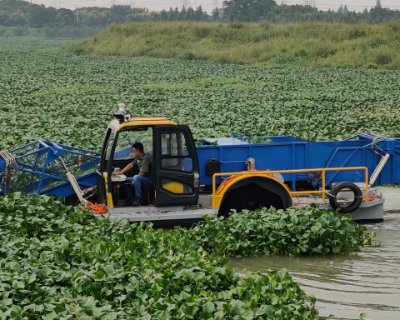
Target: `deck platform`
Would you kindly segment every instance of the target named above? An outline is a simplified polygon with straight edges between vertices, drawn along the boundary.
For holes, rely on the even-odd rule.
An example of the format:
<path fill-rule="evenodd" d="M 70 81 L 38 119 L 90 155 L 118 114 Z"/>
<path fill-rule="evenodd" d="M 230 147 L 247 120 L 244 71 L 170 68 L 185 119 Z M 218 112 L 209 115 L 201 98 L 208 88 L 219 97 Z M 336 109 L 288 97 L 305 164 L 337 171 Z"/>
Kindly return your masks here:
<path fill-rule="evenodd" d="M 185 221 L 190 220 L 199 220 L 203 218 L 203 216 L 208 215 L 213 216 L 218 214 L 218 210 L 210 208 L 185 208 L 180 206 L 172 207 L 156 207 L 152 205 L 136 207 L 122 207 L 113 209 L 109 209 L 110 214 L 109 218 L 111 222 L 116 218 L 127 219 L 133 222 L 148 221 L 156 221 L 179 220 Z"/>
<path fill-rule="evenodd" d="M 211 195 L 201 195 L 199 199 L 200 206 L 186 207 L 179 206 L 165 207 L 156 207 L 152 205 L 136 207 L 118 207 L 113 209 L 109 209 L 109 218 L 112 222 L 115 218 L 127 219 L 133 222 L 147 221 L 175 221 L 178 225 L 181 222 L 197 221 L 202 219 L 204 215 L 208 215 L 213 216 L 218 214 L 218 210 L 211 207 Z M 362 223 L 379 222 L 384 220 L 384 213 L 400 212 L 400 188 L 386 187 L 378 187 L 377 190 L 378 197 L 373 201 L 363 202 L 359 208 L 351 214 L 354 220 Z M 318 206 L 322 209 L 330 209 L 329 205 L 320 203 L 322 199 L 306 197 L 299 197 L 294 199 L 295 207 L 304 207 L 308 206 L 312 203 Z"/>

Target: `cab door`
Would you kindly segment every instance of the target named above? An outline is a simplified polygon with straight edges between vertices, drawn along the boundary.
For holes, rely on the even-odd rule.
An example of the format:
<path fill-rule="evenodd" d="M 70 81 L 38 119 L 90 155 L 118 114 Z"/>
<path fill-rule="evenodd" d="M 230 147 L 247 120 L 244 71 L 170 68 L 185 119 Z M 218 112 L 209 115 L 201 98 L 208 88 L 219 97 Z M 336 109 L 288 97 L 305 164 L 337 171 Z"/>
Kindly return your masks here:
<path fill-rule="evenodd" d="M 157 126 L 155 129 L 154 146 L 154 186 L 156 193 L 155 206 L 173 206 L 196 205 L 198 202 L 199 188 L 199 169 L 196 148 L 189 128 L 185 126 Z"/>

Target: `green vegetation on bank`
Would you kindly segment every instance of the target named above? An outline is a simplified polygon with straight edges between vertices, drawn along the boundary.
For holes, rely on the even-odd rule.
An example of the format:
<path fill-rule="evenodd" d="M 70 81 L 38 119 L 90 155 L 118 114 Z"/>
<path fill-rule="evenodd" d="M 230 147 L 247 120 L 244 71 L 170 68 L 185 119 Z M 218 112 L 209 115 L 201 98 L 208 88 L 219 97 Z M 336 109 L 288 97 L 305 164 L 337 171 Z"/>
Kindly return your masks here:
<path fill-rule="evenodd" d="M 290 25 L 276 25 L 265 22 L 248 24 L 239 22 L 227 24 L 216 23 L 168 22 L 160 23 L 135 23 L 120 25 L 113 25 L 92 38 L 84 40 L 79 43 L 69 45 L 64 49 L 68 52 L 78 54 L 139 56 L 174 59 L 215 61 L 227 63 L 250 64 L 258 63 L 275 64 L 293 64 L 305 66 L 345 66 L 349 67 L 399 69 L 400 65 L 400 23 L 392 22 L 382 25 L 372 25 L 365 23 L 354 24 L 356 25 L 320 23 L 306 23 Z"/>
<path fill-rule="evenodd" d="M 103 27 L 72 26 L 74 25 L 67 26 L 47 25 L 40 28 L 33 28 L 26 26 L 4 27 L 0 25 L 0 37 L 20 37 L 45 38 L 70 38 L 81 39 L 90 37 L 95 35 L 104 29 Z"/>
<path fill-rule="evenodd" d="M 2 319 L 102 319 L 257 319 L 319 319 L 315 305 L 316 299 L 306 294 L 286 271 L 270 271 L 266 273 L 247 273 L 240 276 L 231 268 L 226 265 L 227 259 L 214 257 L 208 250 L 208 242 L 216 242 L 220 235 L 206 233 L 217 224 L 211 221 L 205 222 L 190 230 L 177 228 L 169 232 L 153 229 L 151 223 L 129 224 L 128 220 L 110 222 L 78 207 L 68 207 L 48 197 L 21 197 L 18 193 L 5 197 L 0 197 L 0 315 Z M 308 214 L 312 221 L 301 221 L 307 215 L 303 214 L 298 218 L 301 224 L 311 229 L 309 238 L 320 242 L 320 247 L 325 248 L 329 241 L 338 242 L 343 240 L 332 232 L 324 233 L 330 228 L 345 231 L 347 240 L 352 239 L 354 246 L 365 243 L 359 233 L 362 227 L 356 227 L 348 220 L 334 219 L 332 215 L 318 214 L 314 210 Z M 255 232 L 261 236 L 259 228 L 263 227 L 264 242 L 258 241 L 259 253 L 267 253 L 271 238 L 277 238 L 289 230 L 294 233 L 298 225 L 292 212 L 282 213 L 282 219 L 274 221 L 282 227 L 274 230 L 266 227 L 268 211 L 263 211 L 260 223 L 255 229 L 249 228 L 250 233 Z M 240 242 L 243 237 L 234 228 L 235 221 L 223 220 L 218 221 L 218 231 L 230 239 Z M 286 253 L 285 248 L 293 245 L 282 240 L 279 250 L 268 250 L 272 253 Z M 253 249 L 244 242 L 240 251 L 229 253 L 242 255 L 246 247 L 249 254 L 254 254 Z M 240 219 L 243 224 L 249 219 L 251 228 L 255 226 L 252 214 L 246 214 Z M 314 254 L 327 252 L 312 250 Z"/>

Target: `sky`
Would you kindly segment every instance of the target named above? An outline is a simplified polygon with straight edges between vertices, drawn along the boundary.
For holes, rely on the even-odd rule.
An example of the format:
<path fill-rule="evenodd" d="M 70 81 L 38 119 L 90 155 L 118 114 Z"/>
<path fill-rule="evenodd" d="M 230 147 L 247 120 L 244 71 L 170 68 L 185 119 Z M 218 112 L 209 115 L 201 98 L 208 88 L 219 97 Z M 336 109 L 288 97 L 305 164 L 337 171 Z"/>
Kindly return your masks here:
<path fill-rule="evenodd" d="M 101 7 L 109 7 L 114 4 L 119 5 L 130 5 L 136 7 L 145 7 L 151 10 L 160 11 L 163 9 L 167 9 L 178 6 L 180 9 L 185 2 L 186 7 L 192 6 L 194 8 L 201 5 L 205 11 L 210 14 L 213 9 L 217 6 L 222 7 L 223 0 L 143 0 L 31 0 L 32 3 L 43 4 L 47 7 L 50 6 L 58 8 L 62 7 L 72 9 L 80 7 L 96 6 Z M 315 0 L 316 6 L 319 10 L 326 10 L 330 9 L 337 10 L 341 4 L 346 5 L 350 11 L 356 10 L 356 12 L 363 11 L 365 7 L 370 8 L 375 6 L 377 0 Z M 381 0 L 382 7 L 394 10 L 400 10 L 400 0 Z M 289 5 L 302 4 L 304 0 L 275 0 L 277 4 L 284 3 Z"/>

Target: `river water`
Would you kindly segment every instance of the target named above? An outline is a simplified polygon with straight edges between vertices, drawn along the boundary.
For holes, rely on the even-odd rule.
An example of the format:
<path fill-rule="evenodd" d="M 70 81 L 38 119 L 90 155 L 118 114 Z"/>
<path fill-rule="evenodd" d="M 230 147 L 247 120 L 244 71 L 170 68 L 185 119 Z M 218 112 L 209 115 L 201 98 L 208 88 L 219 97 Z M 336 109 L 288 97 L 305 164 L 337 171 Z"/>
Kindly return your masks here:
<path fill-rule="evenodd" d="M 309 294 L 314 294 L 317 299 L 316 307 L 320 312 L 320 316 L 327 317 L 332 314 L 334 319 L 359 319 L 360 313 L 368 313 L 365 319 L 374 320 L 400 320 L 400 213 L 388 213 L 384 215 L 385 221 L 377 224 L 365 225 L 369 232 L 375 231 L 377 235 L 373 241 L 382 243 L 380 247 L 365 248 L 360 252 L 355 252 L 344 254 L 319 257 L 301 257 L 267 256 L 234 259 L 230 259 L 230 265 L 236 268 L 238 272 L 245 271 L 266 271 L 270 269 L 287 269 L 292 274 L 295 281 L 299 282 L 302 288 Z"/>

